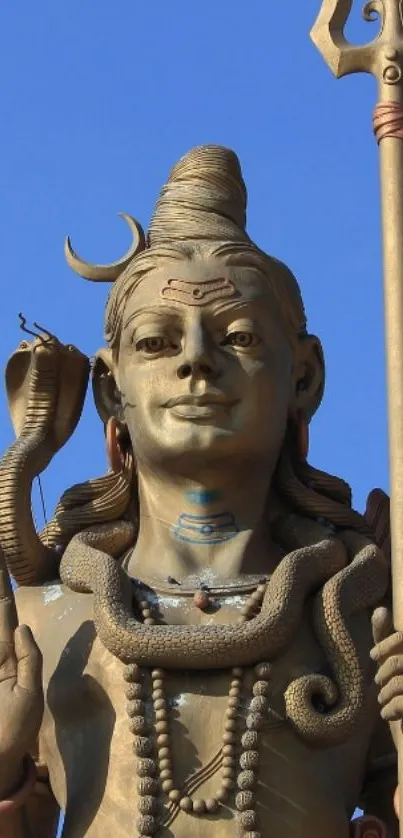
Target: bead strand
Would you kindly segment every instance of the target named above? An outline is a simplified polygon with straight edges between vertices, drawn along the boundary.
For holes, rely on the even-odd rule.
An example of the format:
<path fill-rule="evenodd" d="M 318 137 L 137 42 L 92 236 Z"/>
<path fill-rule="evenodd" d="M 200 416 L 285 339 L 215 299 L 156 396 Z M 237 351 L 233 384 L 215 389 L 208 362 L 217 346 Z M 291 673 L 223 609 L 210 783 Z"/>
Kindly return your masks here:
<path fill-rule="evenodd" d="M 259 763 L 259 732 L 264 723 L 268 708 L 270 665 L 264 662 L 255 667 L 256 677 L 246 719 L 246 729 L 241 738 L 240 771 L 237 778 L 237 730 L 241 704 L 244 670 L 240 667 L 233 667 L 222 738 L 221 784 L 214 795 L 207 799 L 191 797 L 192 779 L 183 790 L 175 788 L 173 775 L 168 706 L 165 688 L 165 671 L 159 668 L 151 671 L 156 753 L 145 711 L 143 696 L 141 669 L 135 664 L 126 665 L 124 676 L 127 684 L 125 691 L 131 731 L 134 737 L 133 748 L 137 758 L 139 805 L 140 816 L 137 822 L 139 837 L 146 838 L 154 835 L 162 823 L 156 816 L 158 808 L 158 796 L 162 793 L 167 796 L 172 811 L 180 810 L 196 816 L 215 813 L 221 804 L 227 801 L 234 787 L 238 786 L 235 801 L 245 838 L 261 838 L 256 810 L 256 786 Z M 250 596 L 243 607 L 238 622 L 244 622 L 254 617 L 261 607 L 267 584 L 261 584 Z M 139 603 L 144 625 L 157 625 L 150 603 L 144 599 Z"/>
<path fill-rule="evenodd" d="M 246 719 L 246 730 L 241 739 L 242 751 L 239 762 L 241 770 L 238 776 L 238 792 L 235 799 L 236 807 L 239 813 L 239 819 L 244 831 L 245 838 L 262 838 L 259 829 L 259 820 L 256 810 L 256 787 L 260 757 L 259 750 L 259 732 L 264 723 L 268 708 L 269 681 L 271 674 L 270 663 L 260 663 L 255 668 L 257 679 L 252 687 L 253 696 L 250 702 L 249 709 Z"/>
<path fill-rule="evenodd" d="M 139 816 L 137 822 L 138 835 L 142 838 L 149 838 L 154 835 L 158 828 L 158 822 L 156 816 L 158 809 L 158 799 L 160 792 L 160 783 L 157 777 L 157 764 L 152 757 L 154 749 L 148 723 L 145 714 L 145 705 L 143 699 L 142 671 L 136 664 L 131 664 L 125 667 L 124 678 L 127 683 L 125 690 L 127 701 L 127 711 L 130 721 L 130 729 L 134 737 L 133 742 L 133 749 L 137 758 L 136 767 L 138 778 L 137 789 L 139 797 Z"/>

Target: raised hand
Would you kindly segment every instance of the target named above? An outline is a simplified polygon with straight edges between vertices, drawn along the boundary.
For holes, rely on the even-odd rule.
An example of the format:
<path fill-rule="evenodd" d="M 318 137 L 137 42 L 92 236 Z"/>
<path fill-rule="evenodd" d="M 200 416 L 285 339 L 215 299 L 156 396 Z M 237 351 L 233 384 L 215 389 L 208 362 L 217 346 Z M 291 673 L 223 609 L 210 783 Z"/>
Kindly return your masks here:
<path fill-rule="evenodd" d="M 35 745 L 42 719 L 44 702 L 41 673 L 42 669 L 41 655 L 28 626 L 18 626 L 16 610 L 12 589 L 2 555 L 0 555 L 0 795 L 13 784 L 20 771 L 23 757 Z"/>
<path fill-rule="evenodd" d="M 380 688 L 378 699 L 381 706 L 381 715 L 388 722 L 403 720 L 403 634 L 399 632 L 394 632 L 392 627 L 390 614 L 387 609 L 378 608 L 375 613 L 373 619 L 374 637 L 376 644 L 370 655 L 379 667 L 374 680 Z M 376 620 L 380 624 L 375 628 L 374 624 Z M 392 632 L 386 637 L 388 631 Z"/>

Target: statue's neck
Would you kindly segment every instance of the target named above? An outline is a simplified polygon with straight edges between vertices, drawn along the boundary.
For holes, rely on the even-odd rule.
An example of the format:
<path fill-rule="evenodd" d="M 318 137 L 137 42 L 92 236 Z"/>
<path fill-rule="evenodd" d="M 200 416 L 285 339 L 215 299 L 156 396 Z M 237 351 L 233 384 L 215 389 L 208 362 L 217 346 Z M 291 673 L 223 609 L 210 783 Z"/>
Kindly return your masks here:
<path fill-rule="evenodd" d="M 201 482 L 177 479 L 168 481 L 166 476 L 139 470 L 138 477 L 140 512 L 140 526 L 138 539 L 127 568 L 130 575 L 146 580 L 166 582 L 170 577 L 182 583 L 189 576 L 202 582 L 234 578 L 246 574 L 266 574 L 271 572 L 281 558 L 281 551 L 270 539 L 270 519 L 278 513 L 274 500 L 270 501 L 270 479 L 265 475 L 259 479 L 255 469 L 244 469 L 226 475 L 225 483 L 219 474 Z"/>

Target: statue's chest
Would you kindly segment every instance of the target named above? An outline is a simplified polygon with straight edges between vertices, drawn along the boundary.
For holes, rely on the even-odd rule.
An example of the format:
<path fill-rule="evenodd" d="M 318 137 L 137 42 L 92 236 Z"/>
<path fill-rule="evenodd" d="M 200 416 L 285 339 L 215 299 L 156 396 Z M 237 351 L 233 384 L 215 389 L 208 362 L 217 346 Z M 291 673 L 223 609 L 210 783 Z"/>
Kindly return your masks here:
<path fill-rule="evenodd" d="M 286 718 L 284 694 L 289 683 L 303 674 L 328 671 L 328 664 L 312 632 L 309 607 L 290 648 L 271 664 L 269 680 L 251 668 L 235 673 L 231 670 L 199 672 L 183 671 L 133 675 L 100 644 L 93 627 L 91 597 L 76 595 L 56 587 L 47 589 L 47 620 L 38 622 L 35 632 L 46 662 L 44 674 L 47 704 L 41 740 L 42 753 L 49 765 L 53 788 L 61 805 L 67 808 L 66 835 L 100 836 L 105 829 L 116 829 L 117 838 L 133 836 L 133 821 L 138 815 L 142 796 L 151 810 L 153 793 L 139 795 L 140 789 L 152 792 L 156 786 L 141 781 L 156 778 L 164 784 L 165 826 L 158 834 L 188 837 L 191 818 L 192 836 L 235 835 L 233 821 L 236 815 L 235 795 L 243 792 L 248 811 L 259 811 L 270 836 L 284 836 L 287 823 L 291 834 L 306 835 L 297 827 L 306 821 L 312 808 L 319 824 L 322 810 L 326 835 L 333 838 L 329 812 L 333 824 L 338 824 L 337 838 L 344 837 L 340 826 L 358 794 L 373 717 L 343 748 L 312 750 L 299 740 Z M 266 699 L 263 724 L 253 725 L 253 714 L 258 715 L 260 698 Z M 178 608 L 176 621 L 185 618 Z M 230 621 L 230 603 L 224 616 Z M 170 799 L 177 792 L 177 800 Z"/>

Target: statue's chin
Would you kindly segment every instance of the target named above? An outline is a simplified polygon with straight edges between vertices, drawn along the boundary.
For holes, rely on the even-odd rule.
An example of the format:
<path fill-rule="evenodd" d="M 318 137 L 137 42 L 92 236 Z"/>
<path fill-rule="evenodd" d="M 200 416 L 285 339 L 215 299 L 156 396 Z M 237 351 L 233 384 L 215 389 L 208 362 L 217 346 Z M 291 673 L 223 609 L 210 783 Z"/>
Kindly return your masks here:
<path fill-rule="evenodd" d="M 147 440 L 137 435 L 134 441 L 134 448 L 138 465 L 142 462 L 147 464 L 157 471 L 159 466 L 165 469 L 169 466 L 170 472 L 190 471 L 205 470 L 206 466 L 212 466 L 223 458 L 231 457 L 231 461 L 240 453 L 244 460 L 247 443 L 244 436 L 236 430 L 205 422 L 178 421 L 175 425 L 171 424 L 169 428 L 161 428 L 152 437 L 148 436 Z"/>

